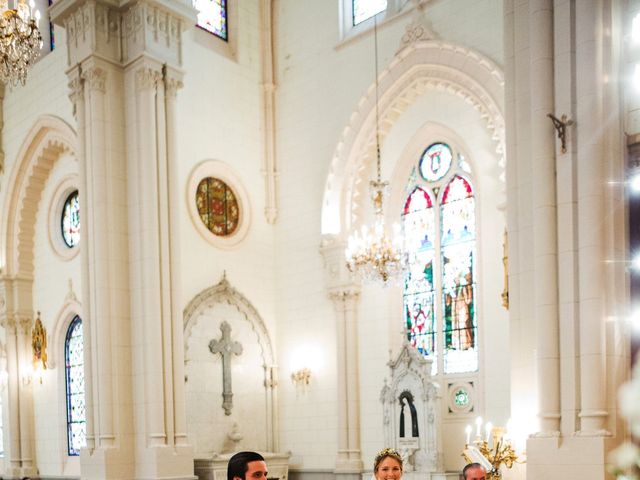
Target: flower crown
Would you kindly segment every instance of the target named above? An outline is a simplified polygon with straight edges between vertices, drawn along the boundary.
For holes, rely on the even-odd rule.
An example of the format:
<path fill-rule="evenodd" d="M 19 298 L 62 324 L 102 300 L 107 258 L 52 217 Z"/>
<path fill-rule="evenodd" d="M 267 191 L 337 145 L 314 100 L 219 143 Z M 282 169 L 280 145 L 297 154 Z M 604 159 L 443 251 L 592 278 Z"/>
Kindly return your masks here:
<path fill-rule="evenodd" d="M 391 448 L 384 448 L 376 454 L 374 461 L 374 470 L 376 470 L 379 464 L 383 459 L 387 457 L 391 457 L 395 459 L 399 462 L 401 467 L 403 463 L 402 457 L 399 452 L 395 449 Z"/>

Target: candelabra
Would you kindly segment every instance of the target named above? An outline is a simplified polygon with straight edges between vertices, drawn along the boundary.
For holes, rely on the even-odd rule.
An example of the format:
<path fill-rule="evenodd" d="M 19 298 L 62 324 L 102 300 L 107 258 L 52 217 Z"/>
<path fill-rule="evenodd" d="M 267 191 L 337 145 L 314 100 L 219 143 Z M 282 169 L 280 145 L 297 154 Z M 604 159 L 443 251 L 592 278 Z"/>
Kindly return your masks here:
<path fill-rule="evenodd" d="M 478 463 L 483 466 L 487 473 L 487 480 L 500 480 L 502 476 L 500 468 L 503 465 L 510 469 L 514 463 L 520 463 L 519 458 L 512 446 L 509 440 L 505 438 L 505 429 L 500 427 L 494 427 L 489 423 L 486 425 L 487 435 L 485 439 L 481 438 L 479 433 L 481 420 L 479 418 L 476 422 L 478 427 L 476 437 L 472 445 L 469 441 L 471 427 L 467 426 L 467 442 L 462 455 L 468 463 Z"/>

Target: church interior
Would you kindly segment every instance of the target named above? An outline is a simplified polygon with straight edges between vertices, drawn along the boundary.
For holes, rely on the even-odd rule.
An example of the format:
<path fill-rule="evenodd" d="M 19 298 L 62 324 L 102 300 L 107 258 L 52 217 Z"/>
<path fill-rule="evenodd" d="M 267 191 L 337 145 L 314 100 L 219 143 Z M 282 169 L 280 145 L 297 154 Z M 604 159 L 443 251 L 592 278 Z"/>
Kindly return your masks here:
<path fill-rule="evenodd" d="M 370 480 L 375 453 L 388 446 L 403 455 L 405 480 L 458 480 L 467 461 L 487 462 L 488 478 L 531 480 L 640 478 L 640 371 L 633 373 L 633 357 L 640 344 L 640 272 L 634 249 L 640 243 L 640 151 L 640 0 L 35 0 L 3 1 L 0 25 L 0 299 L 0 477 L 6 479 L 226 479 L 226 463 L 233 451 L 254 450 L 264 454 L 273 480 Z"/>

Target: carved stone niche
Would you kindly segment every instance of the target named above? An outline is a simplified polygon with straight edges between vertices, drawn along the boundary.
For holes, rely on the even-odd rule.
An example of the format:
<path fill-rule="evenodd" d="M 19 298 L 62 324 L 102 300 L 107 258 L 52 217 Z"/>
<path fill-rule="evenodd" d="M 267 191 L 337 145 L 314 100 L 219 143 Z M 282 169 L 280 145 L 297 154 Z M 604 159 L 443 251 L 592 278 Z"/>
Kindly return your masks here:
<path fill-rule="evenodd" d="M 381 401 L 383 405 L 383 422 L 385 446 L 394 447 L 402 455 L 404 462 L 404 477 L 412 478 L 429 479 L 442 478 L 443 464 L 443 456 L 441 436 L 442 427 L 440 415 L 440 405 L 441 397 L 439 385 L 431 377 L 432 361 L 426 359 L 405 341 L 396 359 L 388 363 L 391 375 L 390 381 L 386 380 L 381 392 Z"/>

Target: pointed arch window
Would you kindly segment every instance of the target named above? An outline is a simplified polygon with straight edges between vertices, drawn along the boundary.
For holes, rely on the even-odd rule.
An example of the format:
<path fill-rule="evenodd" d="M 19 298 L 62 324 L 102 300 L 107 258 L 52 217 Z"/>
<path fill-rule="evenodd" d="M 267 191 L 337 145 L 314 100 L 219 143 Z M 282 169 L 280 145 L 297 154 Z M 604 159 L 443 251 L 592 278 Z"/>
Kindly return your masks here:
<path fill-rule="evenodd" d="M 404 284 L 404 321 L 408 339 L 424 356 L 433 360 L 433 374 L 440 372 L 446 374 L 478 371 L 475 253 L 476 244 L 475 201 L 468 162 L 447 144 L 439 142 L 430 145 L 425 149 L 410 179 L 402 219 L 409 262 Z"/>
<path fill-rule="evenodd" d="M 65 369 L 67 424 L 67 433 L 68 453 L 71 457 L 79 455 L 80 449 L 86 445 L 86 417 L 84 371 L 83 342 L 83 334 L 82 321 L 79 316 L 75 316 L 68 328 L 65 340 Z"/>

